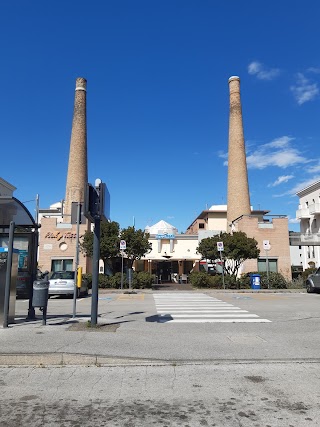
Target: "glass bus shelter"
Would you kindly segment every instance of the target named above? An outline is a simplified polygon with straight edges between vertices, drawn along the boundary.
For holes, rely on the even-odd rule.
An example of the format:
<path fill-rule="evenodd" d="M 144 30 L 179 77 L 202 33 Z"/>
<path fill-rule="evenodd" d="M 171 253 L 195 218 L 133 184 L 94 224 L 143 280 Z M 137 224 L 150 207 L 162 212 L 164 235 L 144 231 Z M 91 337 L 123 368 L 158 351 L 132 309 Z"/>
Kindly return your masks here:
<path fill-rule="evenodd" d="M 13 248 L 18 251 L 18 265 L 17 294 L 29 299 L 29 303 L 27 320 L 31 320 L 35 318 L 34 308 L 32 306 L 32 285 L 37 276 L 37 263 L 38 241 L 38 230 L 39 226 L 35 221 L 33 217 L 28 210 L 19 200 L 14 197 L 0 197 L 0 247 L 8 247 L 9 241 L 9 233 L 10 223 L 14 222 L 14 227 Z"/>

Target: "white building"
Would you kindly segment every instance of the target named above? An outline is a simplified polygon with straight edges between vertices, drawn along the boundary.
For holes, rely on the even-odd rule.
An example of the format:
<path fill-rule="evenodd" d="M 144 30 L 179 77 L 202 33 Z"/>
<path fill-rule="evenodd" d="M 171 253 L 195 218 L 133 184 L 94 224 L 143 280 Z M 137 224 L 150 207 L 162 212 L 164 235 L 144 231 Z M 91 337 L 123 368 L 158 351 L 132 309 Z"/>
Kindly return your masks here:
<path fill-rule="evenodd" d="M 13 192 L 17 189 L 14 186 L 2 178 L 0 178 L 0 198 L 9 198 L 13 197 Z"/>
<path fill-rule="evenodd" d="M 291 240 L 291 244 L 301 246 L 302 250 L 302 261 L 303 269 L 309 268 L 311 266 L 319 267 L 320 263 L 320 180 L 319 180 L 296 193 L 299 198 L 299 207 L 296 213 L 297 219 L 300 219 L 300 234 L 296 234 Z"/>
<path fill-rule="evenodd" d="M 146 254 L 141 260 L 135 262 L 135 267 L 136 271 L 147 271 L 156 275 L 160 281 L 174 281 L 184 274 L 188 274 L 192 271 L 197 271 L 199 268 L 199 263 L 201 259 L 201 255 L 197 253 L 196 249 L 198 245 L 198 236 L 194 235 L 178 234 L 178 230 L 174 226 L 162 220 L 152 226 L 146 227 L 145 231 L 150 234 L 149 241 L 152 245 L 152 249 L 150 253 Z"/>

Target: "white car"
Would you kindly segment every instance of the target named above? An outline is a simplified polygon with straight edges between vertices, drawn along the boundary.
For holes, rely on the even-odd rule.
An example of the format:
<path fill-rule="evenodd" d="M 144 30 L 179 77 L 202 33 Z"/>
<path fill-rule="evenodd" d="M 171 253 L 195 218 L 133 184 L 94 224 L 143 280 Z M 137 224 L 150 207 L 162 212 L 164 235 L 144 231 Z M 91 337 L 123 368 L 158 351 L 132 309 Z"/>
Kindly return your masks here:
<path fill-rule="evenodd" d="M 74 280 L 75 276 L 75 271 L 56 271 L 51 274 L 49 281 L 49 296 L 54 295 L 74 295 L 75 284 Z M 76 289 L 77 295 L 77 299 L 81 294 L 88 295 L 88 283 L 86 280 L 82 280 L 81 288 L 77 287 Z"/>

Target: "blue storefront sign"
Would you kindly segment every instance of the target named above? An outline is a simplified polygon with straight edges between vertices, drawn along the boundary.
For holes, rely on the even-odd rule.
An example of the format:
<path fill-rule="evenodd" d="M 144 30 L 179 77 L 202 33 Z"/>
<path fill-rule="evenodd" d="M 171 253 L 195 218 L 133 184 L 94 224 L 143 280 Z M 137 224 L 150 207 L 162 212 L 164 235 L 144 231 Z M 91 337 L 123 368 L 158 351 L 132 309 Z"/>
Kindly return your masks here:
<path fill-rule="evenodd" d="M 173 234 L 169 234 L 163 233 L 165 234 L 157 234 L 156 237 L 158 239 L 174 239 L 175 237 L 175 235 Z"/>

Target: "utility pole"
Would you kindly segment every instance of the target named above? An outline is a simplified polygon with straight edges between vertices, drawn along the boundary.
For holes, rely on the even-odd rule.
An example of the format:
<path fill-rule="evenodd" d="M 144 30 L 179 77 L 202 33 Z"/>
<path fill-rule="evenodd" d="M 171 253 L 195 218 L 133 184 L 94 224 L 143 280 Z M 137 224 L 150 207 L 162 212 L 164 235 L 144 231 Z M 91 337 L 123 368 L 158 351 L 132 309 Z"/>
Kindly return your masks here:
<path fill-rule="evenodd" d="M 100 239 L 101 219 L 106 217 L 104 215 L 105 207 L 105 199 L 107 192 L 106 186 L 100 179 L 96 179 L 95 186 L 88 183 L 86 193 L 84 214 L 90 221 L 94 223 L 93 259 L 92 260 L 92 287 L 91 310 L 91 326 L 93 327 L 97 325 L 98 309 L 99 266 L 100 252 Z"/>
<path fill-rule="evenodd" d="M 99 270 L 100 248 L 100 224 L 101 222 L 100 217 L 95 217 L 94 222 L 94 232 L 93 251 L 93 255 L 92 278 L 92 290 L 91 313 L 91 326 L 97 326 L 98 308 L 98 294 Z"/>
<path fill-rule="evenodd" d="M 77 317 L 76 316 L 76 310 L 77 290 L 78 275 L 79 259 L 79 237 L 80 231 L 81 211 L 81 204 L 79 201 L 77 204 L 77 217 L 76 238 L 76 245 L 75 264 L 74 285 L 73 306 L 73 318 Z"/>

